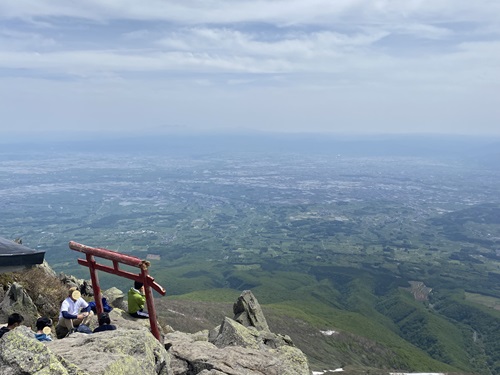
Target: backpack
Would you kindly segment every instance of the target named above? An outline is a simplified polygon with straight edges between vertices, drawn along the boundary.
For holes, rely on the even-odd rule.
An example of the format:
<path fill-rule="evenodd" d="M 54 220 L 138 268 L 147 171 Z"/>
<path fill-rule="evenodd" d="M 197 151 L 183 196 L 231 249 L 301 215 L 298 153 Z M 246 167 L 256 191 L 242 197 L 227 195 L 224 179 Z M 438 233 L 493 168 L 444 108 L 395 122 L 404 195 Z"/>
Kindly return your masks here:
<path fill-rule="evenodd" d="M 77 327 L 76 331 L 82 333 L 88 334 L 92 334 L 92 330 L 86 325 L 85 324 L 81 324 Z"/>
<path fill-rule="evenodd" d="M 104 296 L 102 299 L 102 303 L 104 312 L 109 312 L 114 308 L 112 307 L 108 304 L 108 303 L 106 298 Z"/>
<path fill-rule="evenodd" d="M 106 298 L 104 297 L 102 297 L 102 301 L 103 309 L 104 312 L 110 312 L 113 308 L 108 303 Z M 88 304 L 93 312 L 96 313 L 97 313 L 96 309 L 96 305 L 94 301 L 92 301 L 88 303 Z"/>

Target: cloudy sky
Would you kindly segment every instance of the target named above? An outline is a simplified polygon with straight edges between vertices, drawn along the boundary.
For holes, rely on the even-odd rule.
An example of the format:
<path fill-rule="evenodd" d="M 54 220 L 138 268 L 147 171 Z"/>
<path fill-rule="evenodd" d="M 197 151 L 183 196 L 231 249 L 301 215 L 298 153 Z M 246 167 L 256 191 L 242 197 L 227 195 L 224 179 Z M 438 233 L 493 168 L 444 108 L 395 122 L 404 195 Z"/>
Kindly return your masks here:
<path fill-rule="evenodd" d="M 119 133 L 124 134 L 170 132 L 227 131 L 329 132 L 336 133 L 411 133 L 500 134 L 500 0 L 282 0 L 1 0 L 0 5 L 0 138 L 25 134 Z"/>

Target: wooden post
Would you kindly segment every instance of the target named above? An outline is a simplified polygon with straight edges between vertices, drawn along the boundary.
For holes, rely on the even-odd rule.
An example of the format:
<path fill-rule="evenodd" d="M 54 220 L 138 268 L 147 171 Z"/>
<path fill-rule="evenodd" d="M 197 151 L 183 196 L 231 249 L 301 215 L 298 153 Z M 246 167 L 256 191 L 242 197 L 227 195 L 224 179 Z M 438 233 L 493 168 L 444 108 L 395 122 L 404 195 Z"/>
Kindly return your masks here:
<path fill-rule="evenodd" d="M 90 254 L 86 254 L 86 258 L 88 263 L 88 267 L 90 271 L 91 278 L 94 295 L 94 299 L 96 306 L 97 315 L 103 312 L 102 296 L 98 278 L 97 271 L 95 267 L 96 263 L 94 256 Z"/>
<path fill-rule="evenodd" d="M 145 291 L 146 301 L 150 322 L 152 333 L 155 337 L 160 338 L 160 333 L 157 324 L 156 310 L 155 312 L 153 295 L 148 280 L 148 271 L 146 267 L 146 269 L 142 269 L 143 283 L 145 287 Z"/>
<path fill-rule="evenodd" d="M 153 289 L 162 295 L 166 294 L 165 289 L 155 282 L 153 278 L 148 273 L 149 262 L 141 260 L 141 259 L 114 251 L 102 248 L 95 248 L 80 244 L 73 241 L 69 241 L 69 248 L 86 254 L 86 259 L 77 259 L 80 265 L 88 267 L 90 271 L 96 306 L 98 314 L 103 312 L 102 298 L 97 271 L 98 270 L 113 274 L 133 280 L 142 282 L 144 285 L 146 300 L 149 316 L 151 331 L 157 340 L 161 340 L 160 332 L 157 321 L 152 290 Z M 137 274 L 123 270 L 118 267 L 120 263 L 140 268 L 141 272 Z M 113 267 L 97 263 L 94 257 L 99 257 L 113 261 Z"/>

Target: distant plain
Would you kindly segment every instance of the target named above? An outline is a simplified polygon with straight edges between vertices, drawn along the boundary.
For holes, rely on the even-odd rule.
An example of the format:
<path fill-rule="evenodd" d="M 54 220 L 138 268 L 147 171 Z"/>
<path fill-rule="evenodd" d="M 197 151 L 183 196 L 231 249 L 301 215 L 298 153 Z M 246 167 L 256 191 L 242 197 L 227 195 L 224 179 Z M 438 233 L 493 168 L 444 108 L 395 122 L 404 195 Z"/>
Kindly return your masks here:
<path fill-rule="evenodd" d="M 213 302 L 230 303 L 243 289 L 251 289 L 263 305 L 275 311 L 285 311 L 321 330 L 338 330 L 368 339 L 397 354 L 394 367 L 419 370 L 459 370 L 487 374 L 500 373 L 500 157 L 495 140 L 402 138 L 353 140 L 343 139 L 257 137 L 245 140 L 232 137 L 222 140 L 214 137 L 134 143 L 131 139 L 111 147 L 103 141 L 86 145 L 45 145 L 41 147 L 4 147 L 0 153 L 0 235 L 7 238 L 22 238 L 25 245 L 47 251 L 46 258 L 55 270 L 87 278 L 89 272 L 76 264 L 77 254 L 66 245 L 71 240 L 92 246 L 108 248 L 150 260 L 152 276 L 168 290 L 166 300 L 210 298 Z M 102 284 L 128 290 L 128 282 L 100 273 Z M 314 366 L 343 363 L 312 357 Z"/>

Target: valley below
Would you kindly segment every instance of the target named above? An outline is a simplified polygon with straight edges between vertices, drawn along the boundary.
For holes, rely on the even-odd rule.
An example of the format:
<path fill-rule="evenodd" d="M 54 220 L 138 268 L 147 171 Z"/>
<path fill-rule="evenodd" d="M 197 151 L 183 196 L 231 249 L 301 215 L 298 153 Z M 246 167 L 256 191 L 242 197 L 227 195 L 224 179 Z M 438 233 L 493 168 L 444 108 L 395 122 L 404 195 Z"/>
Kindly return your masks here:
<path fill-rule="evenodd" d="M 55 270 L 88 279 L 88 270 L 77 265 L 78 254 L 68 248 L 69 240 L 126 253 L 151 261 L 151 274 L 167 291 L 167 296 L 158 300 L 164 312 L 181 303 L 193 310 L 198 302 L 210 304 L 205 311 L 219 311 L 218 302 L 227 307 L 242 290 L 252 290 L 278 333 L 289 334 L 308 356 L 314 370 L 347 366 L 456 373 L 500 374 L 500 176 L 498 168 L 477 158 L 424 152 L 410 155 L 398 153 L 346 152 L 333 149 L 310 152 L 273 149 L 183 153 L 161 152 L 0 152 L 0 237 L 22 238 L 24 246 L 46 250 L 46 259 Z M 130 287 L 115 276 L 100 273 L 104 287 L 116 286 L 125 291 Z M 165 318 L 185 328 L 179 318 L 165 312 Z M 327 336 L 320 332 L 339 332 Z"/>

